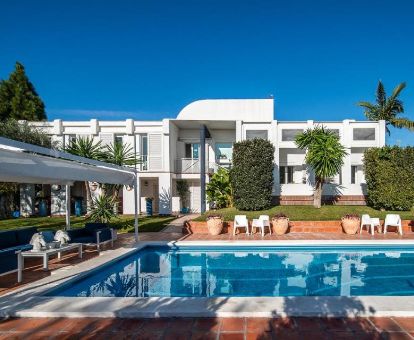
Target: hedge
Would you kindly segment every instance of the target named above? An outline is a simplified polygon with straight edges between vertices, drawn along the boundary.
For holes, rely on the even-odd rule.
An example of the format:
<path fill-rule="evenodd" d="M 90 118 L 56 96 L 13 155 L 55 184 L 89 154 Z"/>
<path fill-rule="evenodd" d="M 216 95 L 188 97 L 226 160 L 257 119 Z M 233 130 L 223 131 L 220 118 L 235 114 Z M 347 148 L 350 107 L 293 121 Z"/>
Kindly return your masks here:
<path fill-rule="evenodd" d="M 367 204 L 375 209 L 398 210 L 409 210 L 413 208 L 414 204 L 414 147 L 407 147 L 403 148 L 395 146 L 393 147 L 386 146 L 381 148 L 372 148 L 365 151 L 364 158 L 364 169 L 367 186 Z"/>
<path fill-rule="evenodd" d="M 233 198 L 235 207 L 240 210 L 260 210 L 268 208 L 271 204 L 273 181 L 274 153 L 274 146 L 269 141 L 262 139 L 254 139 L 240 142 L 234 144 L 233 153 L 233 166 L 230 174 L 234 197 Z"/>

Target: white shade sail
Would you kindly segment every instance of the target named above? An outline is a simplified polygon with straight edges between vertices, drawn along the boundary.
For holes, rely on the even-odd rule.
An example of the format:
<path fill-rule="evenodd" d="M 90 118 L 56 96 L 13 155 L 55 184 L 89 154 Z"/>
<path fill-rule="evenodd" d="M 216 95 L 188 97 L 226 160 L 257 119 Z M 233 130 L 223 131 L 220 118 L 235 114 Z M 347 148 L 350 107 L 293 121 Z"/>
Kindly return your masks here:
<path fill-rule="evenodd" d="M 29 153 L 19 151 L 0 149 L 0 182 L 13 182 L 24 183 L 47 184 L 71 184 L 75 181 L 86 181 L 113 184 L 133 185 L 134 179 L 134 173 L 100 166 L 91 165 Z"/>
<path fill-rule="evenodd" d="M 0 182 L 34 183 L 35 184 L 57 184 L 70 185 L 77 181 L 86 181 L 111 184 L 134 185 L 135 176 L 134 169 L 131 169 L 80 157 L 55 150 L 45 148 L 0 137 Z"/>

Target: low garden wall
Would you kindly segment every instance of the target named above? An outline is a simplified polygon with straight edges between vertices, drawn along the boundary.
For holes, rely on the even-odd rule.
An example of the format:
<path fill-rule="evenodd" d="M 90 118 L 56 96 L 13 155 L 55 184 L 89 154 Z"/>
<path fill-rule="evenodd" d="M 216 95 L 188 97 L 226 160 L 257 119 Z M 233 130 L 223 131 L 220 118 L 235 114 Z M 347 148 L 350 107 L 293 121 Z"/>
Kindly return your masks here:
<path fill-rule="evenodd" d="M 341 221 L 336 220 L 332 221 L 290 221 L 288 233 L 299 233 L 303 232 L 324 233 L 342 233 L 343 229 L 341 225 Z M 188 221 L 184 227 L 186 232 L 192 234 L 208 234 L 207 222 L 203 221 Z M 414 220 L 403 220 L 402 223 L 404 233 L 410 233 L 414 232 Z M 222 233 L 233 233 L 233 221 L 229 221 L 224 223 L 224 225 Z M 388 230 L 389 232 L 395 231 L 395 227 L 389 227 Z M 383 219 L 380 224 L 383 225 Z"/>

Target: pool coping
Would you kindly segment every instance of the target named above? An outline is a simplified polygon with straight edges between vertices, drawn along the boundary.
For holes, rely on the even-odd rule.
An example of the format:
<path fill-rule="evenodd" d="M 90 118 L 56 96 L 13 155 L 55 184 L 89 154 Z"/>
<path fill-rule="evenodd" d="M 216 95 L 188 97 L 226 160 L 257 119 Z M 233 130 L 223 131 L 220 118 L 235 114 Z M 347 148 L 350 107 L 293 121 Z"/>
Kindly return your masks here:
<path fill-rule="evenodd" d="M 53 272 L 52 275 L 24 286 L 0 297 L 0 317 L 121 317 L 125 318 L 182 317 L 256 317 L 319 316 L 354 317 L 375 316 L 414 316 L 414 296 L 355 296 L 351 297 L 333 296 L 262 297 L 221 297 L 211 298 L 179 297 L 122 298 L 110 297 L 66 297 L 42 296 L 48 291 L 60 285 L 69 283 L 93 272 L 102 265 L 117 261 L 148 245 L 189 246 L 292 246 L 327 246 L 344 245 L 348 246 L 373 245 L 395 246 L 414 245 L 413 240 L 279 240 L 238 241 L 225 240 L 221 241 L 153 241 L 141 242 L 132 246 L 102 252 L 101 255 L 71 267 L 62 268 Z"/>

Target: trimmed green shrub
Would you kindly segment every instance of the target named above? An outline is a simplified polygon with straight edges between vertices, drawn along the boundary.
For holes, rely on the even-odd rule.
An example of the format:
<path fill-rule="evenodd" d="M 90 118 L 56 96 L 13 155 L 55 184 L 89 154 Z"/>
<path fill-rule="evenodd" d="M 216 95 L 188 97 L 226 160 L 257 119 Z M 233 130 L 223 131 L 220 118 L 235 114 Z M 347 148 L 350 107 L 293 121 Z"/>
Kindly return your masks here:
<path fill-rule="evenodd" d="M 255 139 L 239 142 L 234 144 L 233 153 L 233 166 L 231 170 L 230 175 L 233 191 L 234 204 L 237 209 L 242 210 L 260 210 L 268 208 L 271 204 L 273 181 L 274 155 L 274 146 L 269 141 L 262 139 Z"/>
<path fill-rule="evenodd" d="M 367 204 L 375 209 L 398 210 L 410 210 L 414 205 L 414 147 L 401 148 L 396 146 L 392 147 L 387 146 L 382 148 L 371 148 L 365 151 L 364 158 L 364 169 L 367 185 Z"/>

